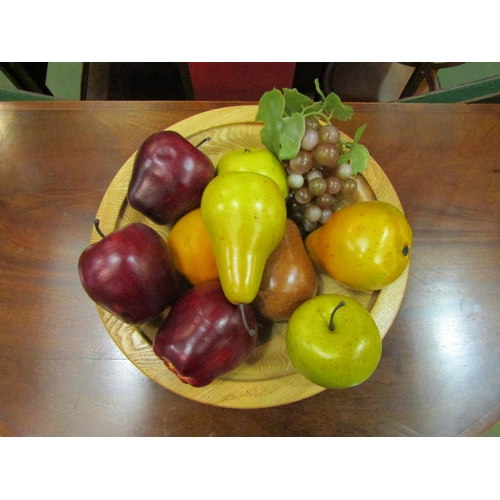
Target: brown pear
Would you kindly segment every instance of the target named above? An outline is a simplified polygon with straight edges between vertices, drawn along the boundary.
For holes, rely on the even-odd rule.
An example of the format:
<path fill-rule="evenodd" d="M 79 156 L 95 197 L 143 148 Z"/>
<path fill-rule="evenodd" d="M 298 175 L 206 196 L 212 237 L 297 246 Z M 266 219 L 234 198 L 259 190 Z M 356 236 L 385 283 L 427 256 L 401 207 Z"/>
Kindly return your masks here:
<path fill-rule="evenodd" d="M 291 220 L 287 218 L 285 234 L 278 245 L 267 260 L 258 294 L 252 304 L 256 313 L 260 316 L 271 321 L 283 321 L 288 320 L 295 309 L 302 303 L 316 295 L 318 284 L 318 277 L 312 261 L 307 253 L 297 225 Z"/>

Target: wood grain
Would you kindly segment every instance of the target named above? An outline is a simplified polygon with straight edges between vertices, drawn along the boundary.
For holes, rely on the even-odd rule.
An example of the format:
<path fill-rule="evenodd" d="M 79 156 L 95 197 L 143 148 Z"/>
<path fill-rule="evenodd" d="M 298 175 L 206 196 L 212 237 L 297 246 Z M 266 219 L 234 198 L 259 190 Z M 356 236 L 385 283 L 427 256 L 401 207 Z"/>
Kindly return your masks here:
<path fill-rule="evenodd" d="M 125 355 L 143 372 L 162 386 L 189 399 L 214 405 L 237 408 L 257 408 L 285 404 L 309 397 L 325 389 L 305 380 L 295 369 L 287 356 L 285 341 L 286 321 L 274 324 L 264 343 L 256 347 L 248 359 L 240 366 L 203 389 L 195 388 L 180 382 L 155 355 L 150 345 L 154 339 L 158 326 L 158 321 L 147 323 L 137 328 L 128 326 L 112 317 L 107 311 L 99 307 L 99 313 L 110 335 Z M 263 125 L 254 121 L 258 106 L 233 106 L 201 113 L 168 128 L 180 133 L 193 144 L 199 144 L 207 135 L 211 139 L 203 145 L 203 150 L 216 166 L 223 153 L 246 147 L 263 147 L 259 136 Z M 106 192 L 96 216 L 100 220 L 103 231 L 108 233 L 133 222 L 144 222 L 152 227 L 166 239 L 171 227 L 154 224 L 127 204 L 126 196 L 135 157 L 135 152 L 121 168 Z M 320 274 L 319 293 L 338 293 L 354 297 L 370 311 L 383 338 L 387 333 L 399 310 L 404 294 L 408 277 L 408 270 L 394 283 L 380 292 L 366 293 L 350 290 L 325 275 Z M 367 169 L 359 179 L 361 188 L 357 197 L 361 200 L 377 199 L 389 202 L 402 209 L 399 199 L 389 180 L 375 160 L 371 157 Z M 90 242 L 96 242 L 101 238 L 94 229 Z M 344 134 L 343 140 L 353 140 Z"/>

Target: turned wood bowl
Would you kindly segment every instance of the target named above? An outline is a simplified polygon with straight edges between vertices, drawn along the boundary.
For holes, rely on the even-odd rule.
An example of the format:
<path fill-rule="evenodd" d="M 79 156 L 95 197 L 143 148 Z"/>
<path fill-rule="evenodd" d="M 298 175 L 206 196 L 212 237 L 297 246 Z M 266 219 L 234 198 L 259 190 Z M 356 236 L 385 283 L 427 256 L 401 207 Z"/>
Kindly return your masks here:
<path fill-rule="evenodd" d="M 135 327 L 126 324 L 98 306 L 98 312 L 108 333 L 127 358 L 141 371 L 163 387 L 186 398 L 207 404 L 233 408 L 256 408 L 282 405 L 313 396 L 326 389 L 310 382 L 295 370 L 287 355 L 285 341 L 287 322 L 277 322 L 266 326 L 261 329 L 256 347 L 246 361 L 236 369 L 204 388 L 195 388 L 181 382 L 154 353 L 151 345 L 163 318 Z M 235 106 L 208 111 L 188 118 L 168 128 L 178 132 L 195 145 L 208 135 L 211 139 L 203 145 L 203 150 L 212 160 L 216 167 L 220 157 L 227 151 L 247 147 L 262 147 L 260 139 L 261 123 L 255 121 L 258 106 Z M 397 281 L 378 292 L 359 292 L 346 288 L 323 274 L 319 276 L 319 293 L 339 293 L 352 296 L 369 310 L 379 329 L 382 339 L 387 334 L 400 308 L 407 284 L 409 267 Z M 120 169 L 104 195 L 96 216 L 101 221 L 100 226 L 105 235 L 132 222 L 142 222 L 151 226 L 166 239 L 171 227 L 157 225 L 128 205 L 126 196 L 136 152 Z M 374 159 L 370 157 L 367 169 L 357 177 L 358 185 L 357 199 L 362 200 L 380 200 L 388 202 L 403 210 L 400 201 L 388 178 Z M 101 238 L 93 228 L 91 238 L 92 244 Z M 353 140 L 343 134 L 343 140 Z"/>

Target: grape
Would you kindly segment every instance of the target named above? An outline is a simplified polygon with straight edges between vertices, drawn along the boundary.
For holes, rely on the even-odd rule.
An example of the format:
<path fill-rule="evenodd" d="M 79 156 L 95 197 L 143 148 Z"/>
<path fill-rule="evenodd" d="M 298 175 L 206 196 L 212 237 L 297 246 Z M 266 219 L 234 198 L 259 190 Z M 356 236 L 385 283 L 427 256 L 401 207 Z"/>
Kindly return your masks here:
<path fill-rule="evenodd" d="M 327 185 L 325 180 L 321 177 L 316 177 L 309 182 L 308 187 L 313 196 L 318 196 L 323 194 L 326 190 Z"/>
<path fill-rule="evenodd" d="M 301 174 L 293 173 L 287 176 L 287 184 L 290 188 L 295 189 L 301 188 L 304 184 L 304 178 Z"/>
<path fill-rule="evenodd" d="M 319 138 L 320 142 L 327 142 L 335 144 L 339 143 L 340 137 L 340 133 L 337 127 L 333 125 L 325 125 L 319 129 Z"/>
<path fill-rule="evenodd" d="M 317 228 L 318 226 L 318 222 L 312 222 L 305 220 L 304 219 L 303 226 L 304 230 L 307 232 L 311 232 Z"/>
<path fill-rule="evenodd" d="M 320 225 L 325 224 L 330 217 L 333 213 L 331 209 L 327 208 L 329 209 L 324 209 L 322 212 L 322 216 L 318 222 L 319 222 Z"/>
<path fill-rule="evenodd" d="M 346 203 L 342 201 L 338 201 L 334 203 L 332 207 L 332 212 L 336 212 L 340 210 L 346 206 Z"/>
<path fill-rule="evenodd" d="M 320 135 L 317 129 L 306 127 L 304 135 L 301 142 L 300 147 L 302 150 L 311 151 L 317 146 L 320 141 Z"/>
<path fill-rule="evenodd" d="M 305 118 L 305 124 L 306 128 L 312 128 L 316 130 L 319 130 L 321 127 L 321 125 L 317 118 L 310 116 Z"/>
<path fill-rule="evenodd" d="M 306 178 L 306 179 L 309 184 L 313 180 L 317 178 L 323 178 L 323 174 L 322 174 L 321 170 L 317 169 L 313 169 L 307 173 Z"/>
<path fill-rule="evenodd" d="M 313 163 L 313 156 L 311 152 L 303 150 L 300 150 L 297 155 L 294 159 L 290 160 L 290 167 L 293 172 L 299 174 L 304 174 L 311 170 Z"/>
<path fill-rule="evenodd" d="M 287 207 L 287 211 L 290 213 L 298 213 L 303 211 L 304 207 L 304 205 L 300 203 L 296 200 L 294 196 L 290 197 L 289 197 L 286 203 Z"/>
<path fill-rule="evenodd" d="M 338 165 L 335 170 L 335 174 L 339 179 L 344 180 L 348 179 L 349 177 L 353 175 L 352 168 L 350 164 L 348 163 L 343 163 L 345 164 Z"/>
<path fill-rule="evenodd" d="M 332 195 L 336 194 L 341 190 L 342 186 L 342 184 L 339 178 L 335 176 L 330 176 L 326 178 L 327 187 L 326 192 Z"/>
<path fill-rule="evenodd" d="M 312 223 L 317 222 L 321 219 L 323 213 L 322 209 L 315 204 L 309 204 L 306 208 L 304 214 L 306 220 Z"/>
<path fill-rule="evenodd" d="M 299 203 L 306 204 L 310 202 L 313 196 L 312 194 L 307 187 L 301 187 L 294 192 L 295 200 L 299 202 Z"/>
<path fill-rule="evenodd" d="M 352 178 L 348 178 L 342 182 L 342 188 L 341 190 L 342 194 L 347 195 L 351 195 L 355 193 L 357 189 L 357 182 Z"/>
<path fill-rule="evenodd" d="M 326 168 L 324 166 L 320 164 L 315 160 L 314 161 L 314 156 L 313 158 L 313 169 L 316 170 L 322 171 Z"/>
<path fill-rule="evenodd" d="M 324 142 L 326 143 L 320 143 L 313 149 L 312 154 L 313 158 L 321 165 L 327 167 L 333 167 L 336 163 L 338 159 L 339 155 L 339 150 L 337 146 L 331 143 Z"/>
<path fill-rule="evenodd" d="M 291 213 L 286 216 L 296 223 L 299 228 L 299 229 L 303 227 L 305 220 L 304 215 L 300 212 L 293 212 L 295 213 Z"/>
<path fill-rule="evenodd" d="M 340 141 L 340 133 L 337 127 L 330 125 L 321 126 L 317 119 L 309 117 L 306 120 L 306 130 L 302 139 L 300 149 L 295 159 L 282 162 L 287 174 L 287 184 L 290 189 L 290 194 L 286 201 L 287 211 L 287 216 L 297 224 L 303 238 L 309 233 L 328 221 L 332 214 L 349 204 L 356 202 L 353 196 L 358 187 L 353 175 L 352 167 L 349 163 L 337 164 L 342 148 Z"/>
<path fill-rule="evenodd" d="M 323 209 L 326 209 L 330 207 L 333 203 L 334 199 L 332 195 L 326 192 L 316 197 L 315 201 L 318 206 Z"/>

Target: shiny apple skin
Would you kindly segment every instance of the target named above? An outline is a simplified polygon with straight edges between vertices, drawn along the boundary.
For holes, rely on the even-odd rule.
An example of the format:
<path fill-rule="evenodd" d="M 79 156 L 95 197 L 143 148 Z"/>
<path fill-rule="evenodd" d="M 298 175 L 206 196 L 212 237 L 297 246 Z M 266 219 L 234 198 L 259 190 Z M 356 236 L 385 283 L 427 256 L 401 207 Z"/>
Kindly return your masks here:
<path fill-rule="evenodd" d="M 132 175 L 127 194 L 128 203 L 134 208 L 158 224 L 165 225 L 173 222 L 189 211 L 200 205 L 202 193 L 214 175 L 214 166 L 210 158 L 181 135 L 173 131 L 161 131 L 150 136 L 140 147 L 134 161 Z"/>
<path fill-rule="evenodd" d="M 180 295 L 180 284 L 169 252 L 165 242 L 155 230 L 143 223 L 133 223 L 111 233 L 99 241 L 86 248 L 81 254 L 78 265 L 80 279 L 86 292 L 93 301 L 126 323 L 133 325 L 137 325 L 157 317 Z"/>
<path fill-rule="evenodd" d="M 315 297 L 305 302 L 294 311 L 287 325 L 286 340 L 287 353 L 294 367 L 310 381 L 322 387 L 333 389 L 344 389 L 356 386 L 367 380 L 377 368 L 382 352 L 382 343 L 378 327 L 368 311 L 354 298 L 338 294 L 324 294 Z M 334 330 L 330 330 L 331 313 L 338 307 L 334 315 Z M 343 301 L 343 306 L 339 307 Z"/>
<path fill-rule="evenodd" d="M 219 377 L 232 370 L 245 361 L 255 347 L 258 326 L 253 310 L 249 304 L 243 305 L 248 326 L 256 333 L 252 336 L 245 327 L 239 306 L 232 303 L 225 297 L 219 282 L 205 282 L 196 285 L 188 290 L 176 301 L 156 335 L 153 345 L 154 352 L 181 381 L 194 387 L 204 387 Z"/>

